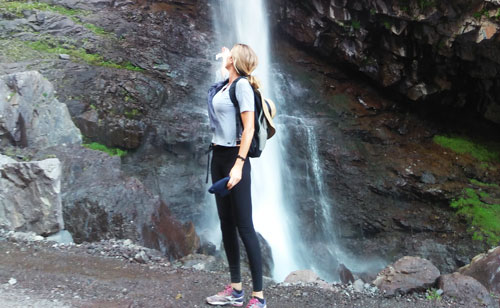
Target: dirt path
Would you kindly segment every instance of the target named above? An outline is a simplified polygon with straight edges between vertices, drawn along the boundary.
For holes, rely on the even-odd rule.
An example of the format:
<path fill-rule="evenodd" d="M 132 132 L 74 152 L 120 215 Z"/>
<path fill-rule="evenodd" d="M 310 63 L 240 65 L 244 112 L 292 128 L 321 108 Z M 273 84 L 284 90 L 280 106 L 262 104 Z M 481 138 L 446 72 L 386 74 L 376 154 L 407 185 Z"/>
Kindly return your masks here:
<path fill-rule="evenodd" d="M 223 273 L 217 273 L 190 269 L 176 268 L 168 263 L 138 264 L 123 259 L 90 255 L 84 245 L 61 249 L 52 247 L 45 243 L 15 243 L 5 240 L 0 240 L 0 307 L 56 307 L 104 307 L 108 308 L 119 307 L 210 307 L 203 302 L 205 297 L 219 290 L 226 282 L 227 276 Z M 425 299 L 424 294 L 415 294 L 410 296 L 395 298 L 385 298 L 381 296 L 357 293 L 344 286 L 336 286 L 337 291 L 330 291 L 312 286 L 288 286 L 272 284 L 265 289 L 269 307 L 386 307 L 390 308 L 407 307 L 467 307 L 446 299 L 436 302 Z"/>

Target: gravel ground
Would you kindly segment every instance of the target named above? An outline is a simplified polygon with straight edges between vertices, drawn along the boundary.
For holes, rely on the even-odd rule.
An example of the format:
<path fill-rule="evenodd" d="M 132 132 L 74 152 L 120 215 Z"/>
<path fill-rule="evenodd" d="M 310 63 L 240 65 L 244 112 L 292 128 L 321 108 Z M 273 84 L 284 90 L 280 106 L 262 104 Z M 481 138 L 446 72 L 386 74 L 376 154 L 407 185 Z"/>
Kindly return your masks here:
<path fill-rule="evenodd" d="M 44 241 L 26 241 L 7 239 L 0 234 L 0 307 L 107 307 L 211 307 L 204 303 L 205 297 L 217 292 L 227 282 L 228 274 L 221 272 L 213 272 L 181 267 L 157 256 L 151 257 L 155 252 L 142 248 L 148 257 L 144 260 L 134 252 L 130 255 L 124 252 L 141 246 L 123 245 L 124 241 L 110 241 L 97 244 L 67 245 L 59 245 Z M 386 298 L 376 292 L 367 291 L 362 293 L 354 292 L 352 285 L 325 284 L 321 287 L 316 285 L 290 285 L 268 282 L 265 291 L 269 307 L 386 307 L 390 308 L 435 307 L 472 307 L 445 297 L 438 301 L 428 300 L 423 292 L 400 297 Z M 247 276 L 244 282 L 249 293 L 251 284 Z M 131 255 L 138 256 L 135 260 Z"/>

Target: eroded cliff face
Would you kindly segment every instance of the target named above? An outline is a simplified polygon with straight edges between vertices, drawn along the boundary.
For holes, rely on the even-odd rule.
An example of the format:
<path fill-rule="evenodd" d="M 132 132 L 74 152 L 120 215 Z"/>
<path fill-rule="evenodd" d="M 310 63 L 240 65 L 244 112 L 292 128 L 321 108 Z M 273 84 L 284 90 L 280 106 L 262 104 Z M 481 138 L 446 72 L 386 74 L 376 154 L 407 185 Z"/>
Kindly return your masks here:
<path fill-rule="evenodd" d="M 428 102 L 430 107 L 448 113 L 455 110 L 477 113 L 483 118 L 500 124 L 500 82 L 497 73 L 500 69 L 500 43 L 499 38 L 500 2 L 495 0 L 449 0 L 445 1 L 427 0 L 306 0 L 272 0 L 271 5 L 275 22 L 279 30 L 301 46 L 314 50 L 325 58 L 338 64 L 345 64 L 367 76 L 380 86 L 394 93 L 398 93 L 417 103 Z"/>

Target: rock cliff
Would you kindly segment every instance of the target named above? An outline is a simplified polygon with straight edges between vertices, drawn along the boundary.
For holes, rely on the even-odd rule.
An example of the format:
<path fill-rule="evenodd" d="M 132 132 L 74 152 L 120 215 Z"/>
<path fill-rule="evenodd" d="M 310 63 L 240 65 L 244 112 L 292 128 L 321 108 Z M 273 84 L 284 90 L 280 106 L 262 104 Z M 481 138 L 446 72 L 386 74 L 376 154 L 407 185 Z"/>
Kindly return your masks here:
<path fill-rule="evenodd" d="M 331 62 L 348 67 L 368 77 L 378 85 L 393 93 L 401 94 L 414 104 L 423 105 L 443 113 L 457 111 L 477 114 L 493 123 L 500 123 L 500 81 L 497 73 L 500 68 L 500 58 L 498 51 L 500 47 L 499 34 L 500 2 L 490 0 L 449 0 L 445 1 L 425 0 L 310 0 L 306 1 L 290 0 L 274 0 L 270 3 L 277 29 L 299 45 L 314 51 Z"/>

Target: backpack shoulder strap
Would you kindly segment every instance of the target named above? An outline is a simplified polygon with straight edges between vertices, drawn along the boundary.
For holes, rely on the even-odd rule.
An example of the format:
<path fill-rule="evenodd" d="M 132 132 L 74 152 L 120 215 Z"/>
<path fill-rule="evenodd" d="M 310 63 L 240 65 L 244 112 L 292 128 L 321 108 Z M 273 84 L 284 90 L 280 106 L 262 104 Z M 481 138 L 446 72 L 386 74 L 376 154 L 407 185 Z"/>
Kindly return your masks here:
<path fill-rule="evenodd" d="M 232 102 L 237 110 L 238 112 L 239 110 L 239 105 L 236 96 L 236 85 L 238 81 L 244 77 L 241 76 L 234 80 L 229 89 L 229 95 Z"/>
<path fill-rule="evenodd" d="M 244 77 L 241 76 L 236 79 L 233 82 L 230 86 L 229 91 L 229 95 L 232 102 L 236 110 L 235 114 L 236 120 L 236 140 L 238 140 L 239 136 L 240 127 L 242 128 L 243 125 L 240 112 L 239 104 L 237 100 L 236 93 L 236 85 L 238 81 Z"/>

